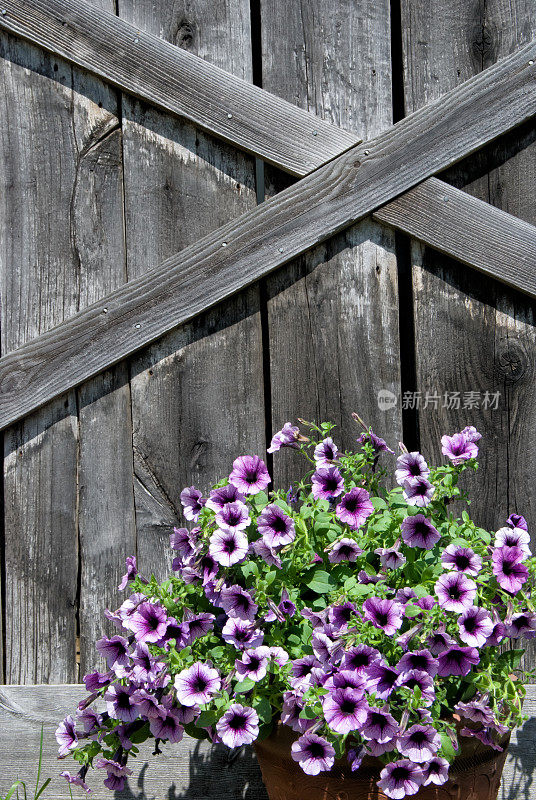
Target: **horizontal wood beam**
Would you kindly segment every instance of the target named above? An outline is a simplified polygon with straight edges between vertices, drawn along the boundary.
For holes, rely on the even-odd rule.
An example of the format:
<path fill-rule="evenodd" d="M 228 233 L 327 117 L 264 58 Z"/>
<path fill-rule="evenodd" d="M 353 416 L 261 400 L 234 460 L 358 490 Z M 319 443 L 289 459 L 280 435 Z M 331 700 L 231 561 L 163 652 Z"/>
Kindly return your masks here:
<path fill-rule="evenodd" d="M 0 358 L 0 424 L 2 428 L 124 358 L 264 276 L 474 151 L 536 114 L 536 93 L 533 88 L 536 53 L 535 41 L 404 119 L 371 141 L 350 150 L 266 202 L 164 262 L 160 267 L 126 285 L 15 351 Z"/>
<path fill-rule="evenodd" d="M 336 127 L 176 46 L 136 28 L 112 14 L 80 0 L 1 0 L 0 28 L 25 39 L 96 75 L 126 92 L 189 121 L 212 134 L 297 176 L 303 176 L 361 141 L 360 137 Z"/>
<path fill-rule="evenodd" d="M 436 178 L 430 178 L 374 212 L 372 218 L 401 230 L 437 250 L 508 285 L 536 299 L 536 227 L 461 191 Z"/>

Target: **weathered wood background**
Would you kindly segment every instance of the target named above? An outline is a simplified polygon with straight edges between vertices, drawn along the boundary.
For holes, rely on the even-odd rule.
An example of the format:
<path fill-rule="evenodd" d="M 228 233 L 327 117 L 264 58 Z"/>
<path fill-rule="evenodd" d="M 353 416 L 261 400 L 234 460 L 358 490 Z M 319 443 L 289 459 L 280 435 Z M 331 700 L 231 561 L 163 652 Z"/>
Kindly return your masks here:
<path fill-rule="evenodd" d="M 179 491 L 191 482 L 204 489 L 224 474 L 240 452 L 264 454 L 272 431 L 296 417 L 333 420 L 339 427 L 338 442 L 351 447 L 357 433 L 349 414 L 357 410 L 394 448 L 400 439 L 434 459 L 440 456 L 440 436 L 473 424 L 483 433 L 481 470 L 469 480 L 475 520 L 496 530 L 514 510 L 527 516 L 531 532 L 536 524 L 535 353 L 534 300 L 466 266 L 427 248 L 392 229 L 411 202 L 412 230 L 430 219 L 431 181 L 361 221 L 131 357 L 11 426 L 4 433 L 0 678 L 7 684 L 74 684 L 97 663 L 93 642 L 106 630 L 102 609 L 119 605 L 118 584 L 126 555 L 137 553 L 141 570 L 163 576 L 170 566 L 169 529 L 181 519 Z M 0 32 L 0 249 L 1 355 L 6 355 L 132 279 L 138 279 L 170 257 L 291 185 L 294 179 L 200 130 L 195 122 L 175 117 L 173 92 L 154 108 L 76 67 L 5 32 Z M 530 0 L 304 0 L 299 4 L 273 0 L 91 0 L 95 6 L 345 129 L 332 155 L 355 141 L 370 139 L 536 37 L 536 5 Z M 441 175 L 447 182 L 526 221 L 536 224 L 534 124 L 524 125 Z M 130 797 L 263 797 L 258 775 L 247 754 L 227 768 L 222 756 L 190 745 L 177 758 L 177 782 L 170 790 L 173 758 L 131 783 Z M 0 794 L 23 763 L 14 742 L 20 721 L 30 714 L 34 753 L 37 709 L 46 708 L 48 723 L 70 705 L 72 688 L 57 695 L 43 686 L 34 695 L 14 687 L 7 694 L 23 708 L 16 713 L 0 712 Z M 502 800 L 530 800 L 532 779 L 534 726 L 529 720 L 513 750 Z M 298 473 L 291 452 L 274 458 L 275 482 L 286 487 Z M 510 270 L 499 213 L 491 235 L 504 275 Z M 308 156 L 303 152 L 288 154 L 295 175 L 304 174 Z M 381 389 L 397 397 L 396 406 L 382 410 L 376 398 Z M 403 408 L 403 395 L 420 391 L 421 408 Z M 458 391 L 461 407 L 445 408 L 444 395 Z M 498 392 L 498 408 L 483 408 L 483 397 Z M 320 196 L 321 180 L 311 176 L 311 199 Z M 471 253 L 471 263 L 485 266 L 486 252 Z M 270 136 L 259 146 L 270 160 Z M 433 211 L 441 236 L 441 208 Z M 526 663 L 536 666 L 536 652 L 530 651 Z M 237 124 L 224 115 L 221 128 Z"/>

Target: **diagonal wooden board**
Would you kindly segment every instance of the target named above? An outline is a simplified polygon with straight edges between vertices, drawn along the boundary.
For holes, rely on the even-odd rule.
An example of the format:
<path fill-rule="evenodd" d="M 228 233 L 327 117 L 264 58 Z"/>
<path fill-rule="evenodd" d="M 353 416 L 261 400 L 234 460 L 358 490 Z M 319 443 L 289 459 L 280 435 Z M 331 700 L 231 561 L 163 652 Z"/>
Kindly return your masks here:
<path fill-rule="evenodd" d="M 260 773 L 251 748 L 236 752 L 185 737 L 180 744 L 162 746 L 163 754 L 157 757 L 151 755 L 153 747 L 148 743 L 141 747 L 140 755 L 130 763 L 133 773 L 124 792 L 116 795 L 117 800 L 143 800 L 147 798 L 190 798 L 194 800 L 226 800 L 230 798 L 246 797 L 250 800 L 266 800 L 267 796 L 261 782 Z M 54 732 L 60 720 L 67 714 L 74 714 L 77 702 L 85 696 L 84 687 L 79 685 L 39 685 L 35 686 L 0 686 L 0 796 L 4 796 L 16 777 L 27 781 L 31 790 L 35 784 L 41 724 L 44 725 L 44 753 L 42 779 L 53 778 L 44 797 L 66 800 L 69 796 L 67 784 L 58 774 L 62 770 L 76 773 L 76 764 L 71 757 L 58 761 Z M 522 728 L 513 734 L 498 800 L 529 800 L 533 795 L 531 787 L 536 766 L 536 685 L 528 687 L 524 709 L 528 719 Z M 112 796 L 102 783 L 103 771 L 89 771 L 87 781 L 92 790 L 90 797 L 97 800 Z M 83 796 L 81 790 L 73 788 L 73 796 Z"/>

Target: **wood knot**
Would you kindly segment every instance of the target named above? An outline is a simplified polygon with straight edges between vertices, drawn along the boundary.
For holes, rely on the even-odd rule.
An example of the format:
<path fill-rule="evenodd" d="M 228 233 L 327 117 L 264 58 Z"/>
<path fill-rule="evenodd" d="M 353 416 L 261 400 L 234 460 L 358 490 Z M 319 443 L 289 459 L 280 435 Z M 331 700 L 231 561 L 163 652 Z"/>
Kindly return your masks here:
<path fill-rule="evenodd" d="M 184 49 L 191 49 L 194 44 L 196 32 L 196 27 L 194 22 L 183 19 L 178 24 L 174 37 L 173 37 L 176 45 Z"/>
<path fill-rule="evenodd" d="M 516 383 L 524 376 L 527 369 L 528 363 L 527 355 L 523 347 L 518 342 L 507 339 L 499 343 L 497 355 L 497 364 L 500 376 L 509 383 Z"/>

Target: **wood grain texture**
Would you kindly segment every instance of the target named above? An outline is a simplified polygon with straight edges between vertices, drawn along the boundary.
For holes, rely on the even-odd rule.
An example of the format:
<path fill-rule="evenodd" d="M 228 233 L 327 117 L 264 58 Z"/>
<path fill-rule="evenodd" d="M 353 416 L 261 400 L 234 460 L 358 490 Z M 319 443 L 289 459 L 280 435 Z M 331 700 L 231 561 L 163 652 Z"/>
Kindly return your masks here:
<path fill-rule="evenodd" d="M 401 439 L 401 414 L 397 410 L 386 413 L 378 410 L 377 391 L 383 388 L 400 395 L 397 270 L 393 231 L 366 219 L 335 236 L 267 279 L 268 313 L 273 430 L 279 430 L 286 421 L 301 417 L 314 421 L 330 420 L 336 423 L 335 439 L 340 447 L 353 448 L 359 431 L 350 416 L 354 410 L 391 442 Z M 281 0 L 261 0 L 263 87 L 315 113 L 329 122 L 362 132 L 368 140 L 392 126 L 389 1 L 343 0 L 334 6 L 315 0 L 289 6 Z M 303 473 L 303 459 L 287 450 L 274 458 L 274 482 L 286 488 Z M 267 170 L 267 195 L 281 186 L 281 176 Z"/>
<path fill-rule="evenodd" d="M 145 27 L 135 27 L 80 0 L 6 0 L 2 6 L 5 13 L 0 16 L 0 26 L 33 42 L 112 83 L 125 91 L 186 119 L 197 126 L 270 162 L 285 164 L 285 169 L 297 176 L 304 175 L 360 141 L 360 137 L 328 125 L 255 87 L 242 78 L 235 77 L 171 43 L 184 44 L 192 33 L 180 25 L 188 20 L 188 13 L 168 31 L 169 43 L 147 31 L 158 16 L 157 10 L 144 16 Z M 132 18 L 132 2 L 126 2 L 124 12 L 126 19 Z M 305 143 L 314 138 L 315 148 L 310 150 Z M 280 123 L 282 116 L 286 121 L 284 128 Z"/>
<path fill-rule="evenodd" d="M 143 745 L 137 759 L 129 764 L 134 773 L 123 792 L 116 795 L 117 800 L 144 800 L 151 798 L 202 800 L 227 800 L 237 798 L 249 800 L 266 800 L 267 796 L 261 781 L 260 772 L 251 747 L 235 753 L 222 746 L 213 746 L 185 737 L 179 744 L 163 746 L 163 754 L 157 757 L 151 757 L 152 746 Z M 60 719 L 75 709 L 78 701 L 85 696 L 84 686 L 5 686 L 0 688 L 0 794 L 4 794 L 17 777 L 28 780 L 31 786 L 36 774 L 41 724 L 44 724 L 44 755 L 42 776 L 53 778 L 47 793 L 56 800 L 69 800 L 67 784 L 58 774 L 63 769 L 74 772 L 77 766 L 70 758 L 57 762 L 57 746 L 53 733 Z M 528 686 L 524 709 L 528 719 L 521 728 L 512 735 L 498 800 L 532 800 L 536 761 L 536 686 Z M 102 785 L 102 778 L 97 770 L 89 773 L 87 779 L 92 790 L 91 797 L 99 800 L 110 797 L 109 791 Z M 23 743 L 23 747 L 14 747 L 13 742 Z"/>
<path fill-rule="evenodd" d="M 224 304 L 166 336 L 131 362 L 136 508 L 140 570 L 162 577 L 169 574 L 173 554 L 168 544 L 171 527 L 183 519 L 179 496 L 183 487 L 195 484 L 205 491 L 231 469 L 233 458 L 246 451 L 262 454 L 265 449 L 262 344 L 258 287 L 252 287 L 227 300 Z M 255 207 L 254 160 L 185 123 L 125 97 L 123 106 L 128 276 L 136 278 L 224 223 Z M 176 3 L 156 2 L 149 8 L 143 0 L 130 0 L 119 7 L 122 18 L 142 29 L 177 42 L 189 52 L 233 73 L 240 81 L 251 81 L 251 46 L 249 0 L 190 0 Z"/>
<path fill-rule="evenodd" d="M 480 473 L 464 481 L 473 497 L 471 512 L 479 524 L 494 531 L 503 525 L 509 513 L 516 511 L 525 515 L 533 532 L 536 524 L 536 496 L 532 490 L 536 465 L 536 445 L 533 434 L 536 418 L 533 392 L 535 377 L 536 332 L 534 302 L 494 281 L 461 269 L 453 262 L 416 245 L 413 252 L 415 321 L 419 389 L 425 392 L 461 391 L 461 409 L 423 410 L 420 415 L 421 444 L 426 455 L 433 459 L 440 456 L 440 436 L 473 424 L 482 432 Z M 406 96 L 407 110 L 415 110 L 521 46 L 536 35 L 536 8 L 533 2 L 498 0 L 488 3 L 446 3 L 434 2 L 403 2 Z M 510 157 L 515 144 L 514 136 L 500 142 L 488 156 L 492 170 L 486 160 L 464 163 L 451 173 L 451 179 L 474 195 L 534 224 L 536 218 L 534 197 L 535 145 L 529 145 L 514 157 Z M 498 409 L 463 408 L 464 392 L 501 393 Z M 527 662 L 534 667 L 536 654 L 532 647 Z M 518 266 L 512 253 L 512 269 Z"/>
<path fill-rule="evenodd" d="M 245 214 L 110 295 L 14 353 L 0 358 L 0 423 L 2 427 L 26 415 L 31 410 L 103 370 L 248 285 L 360 219 L 429 176 L 453 164 L 531 117 L 536 109 L 536 95 L 529 87 L 535 70 L 536 44 L 530 44 L 363 145 L 352 149 L 256 209 Z"/>
<path fill-rule="evenodd" d="M 430 178 L 373 213 L 373 218 L 397 228 L 439 251 L 498 280 L 524 292 L 532 298 L 536 298 L 536 227 L 524 221 L 435 178 Z"/>

